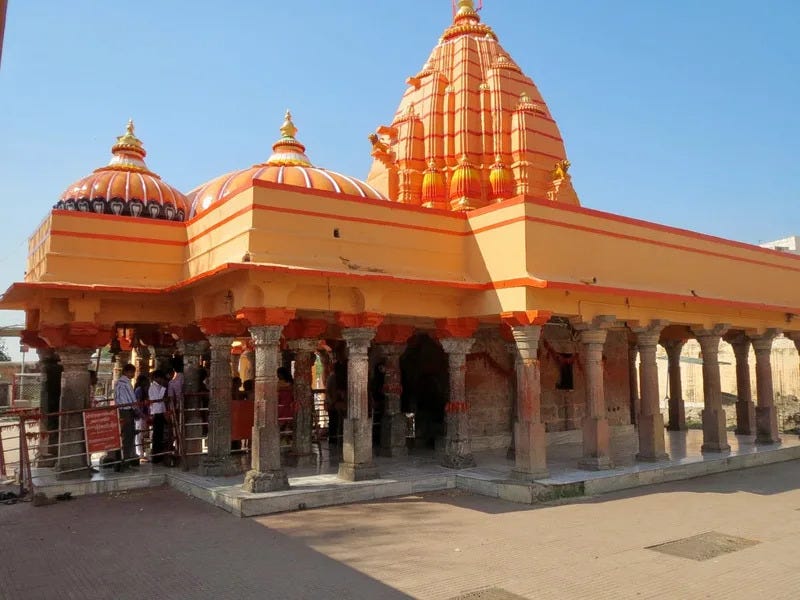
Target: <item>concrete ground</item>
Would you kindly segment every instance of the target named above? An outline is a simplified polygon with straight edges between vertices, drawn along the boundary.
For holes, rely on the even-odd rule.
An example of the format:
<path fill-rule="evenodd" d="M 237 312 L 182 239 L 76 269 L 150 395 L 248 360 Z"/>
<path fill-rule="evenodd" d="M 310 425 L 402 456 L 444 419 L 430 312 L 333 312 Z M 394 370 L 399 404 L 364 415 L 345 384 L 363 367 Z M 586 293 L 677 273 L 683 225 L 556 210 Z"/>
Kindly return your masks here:
<path fill-rule="evenodd" d="M 78 598 L 140 599 L 269 598 L 405 598 L 505 600 L 560 598 L 653 598 L 676 599 L 713 598 L 800 598 L 800 460 L 609 494 L 566 505 L 525 506 L 454 490 L 242 520 L 167 488 L 90 497 L 38 508 L 25 504 L 0 507 L 0 598 L 19 599 Z M 647 547 L 708 532 L 722 535 L 694 539 L 669 555 Z M 715 548 L 736 551 L 714 557 Z"/>

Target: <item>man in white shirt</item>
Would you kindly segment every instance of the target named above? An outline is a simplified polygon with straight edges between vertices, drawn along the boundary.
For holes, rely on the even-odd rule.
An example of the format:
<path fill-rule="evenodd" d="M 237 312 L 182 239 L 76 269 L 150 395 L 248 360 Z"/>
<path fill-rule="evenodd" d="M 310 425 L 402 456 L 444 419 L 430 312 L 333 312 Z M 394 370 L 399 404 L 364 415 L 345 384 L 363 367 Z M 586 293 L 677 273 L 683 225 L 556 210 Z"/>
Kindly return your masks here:
<path fill-rule="evenodd" d="M 152 382 L 149 388 L 148 395 L 150 403 L 149 406 L 149 413 L 153 419 L 152 432 L 151 461 L 154 465 L 163 462 L 165 455 L 168 450 L 165 437 L 167 421 L 166 408 L 166 393 L 167 379 L 165 374 L 162 370 L 157 370 L 152 372 L 151 376 Z"/>
<path fill-rule="evenodd" d="M 122 373 L 114 388 L 114 403 L 118 407 L 121 424 L 122 443 L 121 466 L 138 466 L 139 463 L 135 448 L 135 397 L 131 380 L 135 373 L 135 365 L 127 364 L 122 368 Z"/>

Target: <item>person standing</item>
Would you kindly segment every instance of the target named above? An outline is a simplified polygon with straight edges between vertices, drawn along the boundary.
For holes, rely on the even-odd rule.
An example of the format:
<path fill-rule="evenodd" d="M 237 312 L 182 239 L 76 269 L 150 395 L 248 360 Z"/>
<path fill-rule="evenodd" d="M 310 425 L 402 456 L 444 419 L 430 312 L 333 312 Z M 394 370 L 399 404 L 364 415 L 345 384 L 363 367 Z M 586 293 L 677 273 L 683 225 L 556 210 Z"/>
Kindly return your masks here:
<path fill-rule="evenodd" d="M 118 408 L 121 425 L 122 441 L 121 463 L 120 468 L 127 466 L 138 466 L 139 463 L 135 448 L 135 418 L 134 411 L 136 400 L 131 379 L 135 375 L 136 367 L 131 364 L 127 364 L 122 368 L 122 373 L 114 388 L 114 402 Z"/>
<path fill-rule="evenodd" d="M 145 447 L 148 428 L 148 394 L 149 380 L 146 375 L 138 375 L 134 388 L 134 392 L 136 400 L 136 408 L 134 412 L 136 419 L 135 423 L 136 427 L 135 445 L 137 454 L 141 460 L 146 457 Z"/>
<path fill-rule="evenodd" d="M 183 437 L 182 433 L 185 422 L 184 405 L 184 364 L 182 355 L 176 355 L 172 357 L 166 394 L 168 402 L 167 411 L 168 415 L 168 419 L 172 426 L 172 432 L 175 438 L 177 452 L 183 461 L 184 446 L 182 441 Z"/>
<path fill-rule="evenodd" d="M 156 464 L 163 462 L 165 453 L 167 449 L 165 441 L 166 427 L 166 389 L 167 381 L 165 373 L 161 370 L 157 370 L 152 373 L 152 382 L 148 391 L 149 403 L 149 412 L 152 419 L 152 430 L 151 463 Z"/>

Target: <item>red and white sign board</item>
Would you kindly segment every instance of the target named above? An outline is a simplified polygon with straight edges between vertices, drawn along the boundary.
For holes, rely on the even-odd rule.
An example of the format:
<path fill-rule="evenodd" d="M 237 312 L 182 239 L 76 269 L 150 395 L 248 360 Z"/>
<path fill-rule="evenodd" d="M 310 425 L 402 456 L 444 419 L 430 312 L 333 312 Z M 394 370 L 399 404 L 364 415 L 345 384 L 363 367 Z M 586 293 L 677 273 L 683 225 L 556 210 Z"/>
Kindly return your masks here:
<path fill-rule="evenodd" d="M 87 452 L 89 454 L 121 449 L 121 439 L 118 413 L 115 407 L 111 409 L 87 411 L 83 413 Z"/>

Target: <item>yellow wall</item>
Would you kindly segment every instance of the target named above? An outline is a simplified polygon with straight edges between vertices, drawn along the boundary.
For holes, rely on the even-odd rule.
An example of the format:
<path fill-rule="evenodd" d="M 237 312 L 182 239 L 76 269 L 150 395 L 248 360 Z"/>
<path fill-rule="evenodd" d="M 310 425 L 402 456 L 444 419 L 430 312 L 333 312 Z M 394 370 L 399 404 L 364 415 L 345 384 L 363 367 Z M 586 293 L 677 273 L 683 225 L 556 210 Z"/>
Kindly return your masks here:
<path fill-rule="evenodd" d="M 31 239 L 27 281 L 171 289 L 175 323 L 223 313 L 245 305 L 290 306 L 309 311 L 371 311 L 410 317 L 479 316 L 494 319 L 503 311 L 539 309 L 570 316 L 614 315 L 620 319 L 661 319 L 695 325 L 723 322 L 750 328 L 791 327 L 793 317 L 786 313 L 800 312 L 800 258 L 584 209 L 518 198 L 467 215 L 434 211 L 272 185 L 250 188 L 216 206 L 188 225 L 54 210 Z M 102 304 L 105 318 L 113 318 L 114 302 Z M 138 300 L 123 310 L 134 317 Z M 210 278 L 202 276 L 221 267 L 225 271 Z M 164 318 L 163 309 L 151 311 L 153 318 Z"/>

